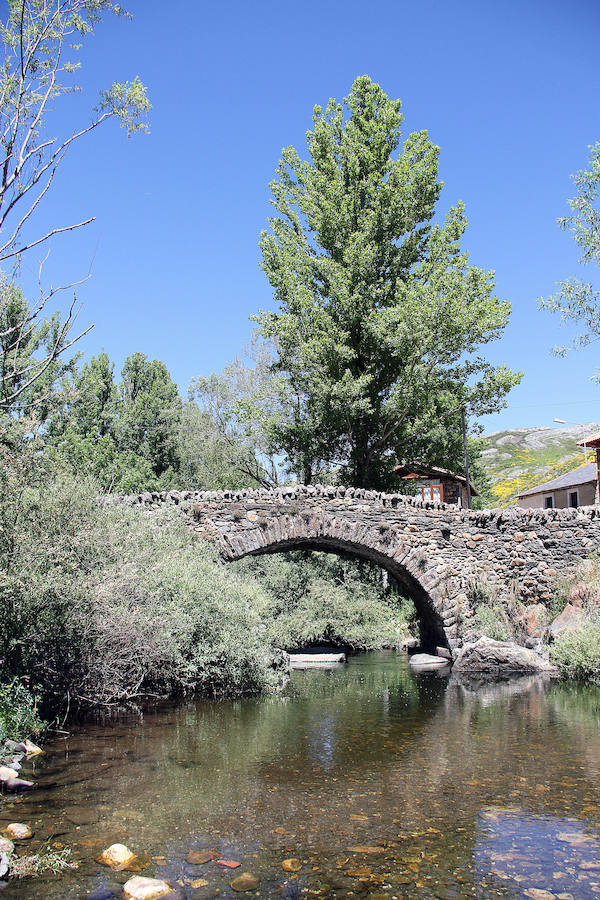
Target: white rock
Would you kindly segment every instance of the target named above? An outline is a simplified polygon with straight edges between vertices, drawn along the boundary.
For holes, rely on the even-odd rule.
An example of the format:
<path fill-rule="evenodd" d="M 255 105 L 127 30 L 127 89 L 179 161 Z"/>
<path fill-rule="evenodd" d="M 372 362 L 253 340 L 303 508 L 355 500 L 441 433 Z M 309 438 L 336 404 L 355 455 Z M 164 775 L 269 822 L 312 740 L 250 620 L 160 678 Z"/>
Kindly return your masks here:
<path fill-rule="evenodd" d="M 0 782 L 4 783 L 18 777 L 18 773 L 15 769 L 5 766 L 0 766 Z"/>
<path fill-rule="evenodd" d="M 129 848 L 122 844 L 116 843 L 107 848 L 99 857 L 99 861 L 112 868 L 121 868 L 125 866 L 133 860 L 135 856 Z"/>
<path fill-rule="evenodd" d="M 159 879 L 155 879 L 139 876 L 134 876 L 124 885 L 123 889 L 126 897 L 132 900 L 158 900 L 158 898 L 167 897 L 174 892 L 168 883 Z"/>
<path fill-rule="evenodd" d="M 33 836 L 33 832 L 28 824 L 18 823 L 11 823 L 4 828 L 4 832 L 7 837 L 17 840 L 22 840 L 30 838 Z"/>

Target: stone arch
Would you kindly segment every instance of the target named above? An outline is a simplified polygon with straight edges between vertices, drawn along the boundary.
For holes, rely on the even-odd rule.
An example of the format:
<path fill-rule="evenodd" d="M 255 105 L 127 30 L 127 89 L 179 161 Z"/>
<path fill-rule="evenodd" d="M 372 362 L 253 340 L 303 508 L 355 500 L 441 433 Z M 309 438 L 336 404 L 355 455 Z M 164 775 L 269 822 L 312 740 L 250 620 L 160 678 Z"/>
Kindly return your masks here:
<path fill-rule="evenodd" d="M 235 561 L 250 555 L 262 555 L 299 550 L 314 550 L 352 557 L 374 563 L 390 574 L 414 603 L 419 620 L 421 643 L 424 648 L 433 649 L 438 646 L 451 647 L 445 630 L 444 613 L 435 590 L 429 590 L 428 585 L 438 582 L 423 551 L 399 554 L 395 545 L 388 543 L 380 531 L 362 528 L 359 523 L 341 523 L 337 520 L 316 522 L 313 515 L 308 523 L 306 516 L 275 515 L 264 522 L 257 521 L 257 528 L 221 535 L 218 541 L 222 558 L 228 561 Z"/>

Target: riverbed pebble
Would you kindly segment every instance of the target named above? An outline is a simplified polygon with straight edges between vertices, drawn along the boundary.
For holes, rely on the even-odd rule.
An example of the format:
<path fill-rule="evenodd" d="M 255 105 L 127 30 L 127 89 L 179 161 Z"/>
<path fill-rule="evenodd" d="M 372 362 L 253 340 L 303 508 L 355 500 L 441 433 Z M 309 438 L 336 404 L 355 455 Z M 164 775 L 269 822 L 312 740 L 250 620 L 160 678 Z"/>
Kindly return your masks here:
<path fill-rule="evenodd" d="M 292 873 L 297 872 L 302 868 L 302 864 L 300 860 L 296 858 L 289 858 L 282 861 L 282 869 L 286 872 Z"/>
<path fill-rule="evenodd" d="M 158 900 L 163 897 L 167 897 L 174 894 L 172 887 L 166 882 L 162 880 L 149 878 L 141 876 L 134 876 L 126 882 L 123 888 L 124 893 L 126 897 L 132 900 Z"/>
<path fill-rule="evenodd" d="M 100 862 L 112 868 L 122 868 L 126 866 L 134 860 L 135 856 L 129 848 L 122 844 L 117 843 L 112 845 L 102 852 L 99 858 Z"/>
<path fill-rule="evenodd" d="M 259 883 L 259 879 L 251 873 L 245 872 L 233 879 L 230 883 L 231 888 L 235 891 L 238 892 L 252 891 L 257 889 Z"/>

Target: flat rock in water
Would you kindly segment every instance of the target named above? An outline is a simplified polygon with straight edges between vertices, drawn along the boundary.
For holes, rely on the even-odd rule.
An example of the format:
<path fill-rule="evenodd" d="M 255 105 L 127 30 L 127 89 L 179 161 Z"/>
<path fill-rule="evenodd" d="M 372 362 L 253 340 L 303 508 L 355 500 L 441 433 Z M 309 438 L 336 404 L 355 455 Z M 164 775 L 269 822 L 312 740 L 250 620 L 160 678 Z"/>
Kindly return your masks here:
<path fill-rule="evenodd" d="M 9 854 L 14 851 L 14 843 L 7 838 L 0 837 L 0 851 Z"/>
<path fill-rule="evenodd" d="M 453 672 L 479 672 L 492 674 L 521 672 L 526 673 L 551 673 L 557 671 L 548 661 L 534 651 L 510 642 L 495 641 L 484 636 L 474 642 L 466 644 L 460 650 L 454 664 Z"/>
<path fill-rule="evenodd" d="M 412 668 L 423 670 L 428 670 L 444 668 L 449 665 L 448 659 L 423 653 L 424 654 L 415 654 L 410 657 L 409 663 Z"/>
<path fill-rule="evenodd" d="M 292 669 L 320 668 L 333 666 L 337 666 L 346 662 L 346 655 L 342 652 L 334 653 L 288 654 L 290 667 Z"/>
<path fill-rule="evenodd" d="M 123 887 L 124 895 L 131 900 L 158 900 L 163 897 L 167 897 L 174 894 L 172 887 L 166 882 L 162 880 L 143 877 L 141 876 L 133 876 Z"/>
<path fill-rule="evenodd" d="M 18 773 L 15 769 L 5 766 L 0 766 L 0 782 L 5 783 L 9 781 L 18 777 Z"/>

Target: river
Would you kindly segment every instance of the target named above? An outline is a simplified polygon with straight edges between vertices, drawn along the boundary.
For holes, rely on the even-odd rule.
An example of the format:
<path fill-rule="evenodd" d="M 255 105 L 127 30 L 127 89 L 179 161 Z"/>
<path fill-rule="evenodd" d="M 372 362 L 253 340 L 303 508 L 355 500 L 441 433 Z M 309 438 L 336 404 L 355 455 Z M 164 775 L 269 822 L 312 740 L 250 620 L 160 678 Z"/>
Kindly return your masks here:
<path fill-rule="evenodd" d="M 255 896 L 266 897 L 476 898 L 595 899 L 600 892 L 600 689 L 528 678 L 482 686 L 432 674 L 412 675 L 405 655 L 383 652 L 352 656 L 346 666 L 330 671 L 295 671 L 283 694 L 236 701 L 196 701 L 161 707 L 114 722 L 89 724 L 46 742 L 46 753 L 24 771 L 38 782 L 38 790 L 0 806 L 1 827 L 12 821 L 31 823 L 36 835 L 28 843 L 34 853 L 42 844 L 72 847 L 76 871 L 10 883 L 0 891 L 2 899 L 71 900 L 86 897 L 122 897 L 120 886 L 132 873 L 113 873 L 93 860 L 108 845 L 118 841 L 151 858 L 143 874 L 180 882 L 182 898 L 239 897 L 229 886 L 233 876 L 248 870 L 260 879 Z M 242 863 L 234 872 L 211 860 L 199 866 L 185 862 L 189 851 L 207 849 L 216 857 Z M 295 859 L 296 874 L 283 871 L 282 861 Z"/>

